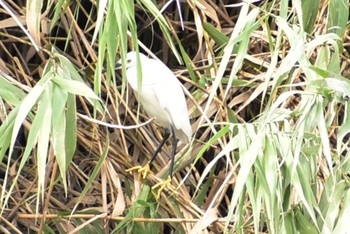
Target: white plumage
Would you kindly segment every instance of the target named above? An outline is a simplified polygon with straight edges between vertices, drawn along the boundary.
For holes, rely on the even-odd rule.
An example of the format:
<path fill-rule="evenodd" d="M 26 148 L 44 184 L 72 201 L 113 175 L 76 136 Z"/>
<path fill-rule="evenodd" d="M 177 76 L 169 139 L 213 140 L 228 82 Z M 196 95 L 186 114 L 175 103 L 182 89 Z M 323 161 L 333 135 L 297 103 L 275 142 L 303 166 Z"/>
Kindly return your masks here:
<path fill-rule="evenodd" d="M 154 117 L 159 124 L 171 131 L 173 127 L 176 138 L 180 139 L 183 143 L 187 143 L 191 141 L 192 130 L 190 125 L 186 100 L 182 89 L 181 84 L 169 68 L 163 63 L 157 60 L 149 58 L 141 53 L 139 54 L 142 71 L 142 84 L 138 88 L 137 60 L 137 53 L 134 51 L 128 53 L 126 59 L 127 59 L 126 74 L 128 82 L 135 92 L 139 92 L 140 102 L 145 111 L 150 117 Z"/>

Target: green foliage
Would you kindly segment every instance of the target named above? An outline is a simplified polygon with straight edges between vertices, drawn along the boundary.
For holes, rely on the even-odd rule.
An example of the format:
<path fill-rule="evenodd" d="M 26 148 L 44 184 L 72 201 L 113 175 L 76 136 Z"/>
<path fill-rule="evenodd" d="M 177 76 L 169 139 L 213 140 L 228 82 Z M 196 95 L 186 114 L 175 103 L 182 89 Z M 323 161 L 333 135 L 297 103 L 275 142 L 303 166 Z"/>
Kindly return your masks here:
<path fill-rule="evenodd" d="M 53 52 L 43 72 L 43 76 L 40 80 L 19 103 L 10 95 L 4 95 L 3 98 L 7 99 L 11 102 L 17 104 L 15 108 L 11 111 L 5 123 L 0 130 L 3 140 L 1 159 L 7 149 L 10 158 L 13 153 L 16 139 L 23 122 L 29 117 L 32 121 L 23 155 L 18 170 L 18 172 L 6 196 L 2 189 L 1 200 L 1 204 L 7 204 L 10 195 L 31 153 L 35 146 L 37 147 L 38 194 L 37 203 L 37 209 L 39 204 L 39 194 L 44 199 L 45 181 L 45 169 L 51 149 L 57 159 L 65 191 L 67 194 L 67 186 L 66 179 L 67 169 L 73 157 L 76 147 L 76 107 L 75 100 L 72 94 L 76 94 L 84 96 L 88 98 L 99 99 L 82 81 L 82 79 L 70 62 L 64 57 L 60 56 L 57 52 Z M 8 90 L 12 90 L 16 95 L 24 95 L 14 87 L 2 80 L 3 84 L 8 85 Z M 8 179 L 6 175 L 4 182 L 6 185 Z M 6 170 L 9 171 L 9 164 Z M 53 148 L 49 149 L 50 144 Z"/>

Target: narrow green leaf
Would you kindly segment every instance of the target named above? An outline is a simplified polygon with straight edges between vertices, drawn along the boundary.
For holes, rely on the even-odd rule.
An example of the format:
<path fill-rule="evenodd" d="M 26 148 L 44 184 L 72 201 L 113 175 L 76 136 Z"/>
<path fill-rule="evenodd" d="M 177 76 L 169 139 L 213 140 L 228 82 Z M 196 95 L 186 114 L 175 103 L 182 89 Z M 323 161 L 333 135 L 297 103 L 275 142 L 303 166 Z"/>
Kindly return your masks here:
<path fill-rule="evenodd" d="M 337 218 L 336 226 L 335 227 L 332 233 L 346 233 L 349 229 L 348 230 L 349 226 L 350 208 L 350 191 L 348 188 L 347 190 L 343 192 L 344 197 L 342 200 L 341 210 L 340 214 Z"/>
<path fill-rule="evenodd" d="M 11 139 L 11 144 L 9 154 L 12 154 L 14 145 L 17 137 L 18 132 L 23 122 L 33 107 L 37 102 L 39 98 L 44 90 L 43 86 L 39 84 L 37 84 L 29 93 L 23 100 L 19 108 L 15 121 L 13 129 L 13 131 Z"/>
<path fill-rule="evenodd" d="M 75 205 L 73 209 L 72 210 L 71 214 L 73 214 L 77 207 L 83 199 L 84 197 L 91 187 L 92 184 L 96 177 L 100 172 L 101 167 L 105 160 L 108 154 L 109 150 L 109 136 L 110 135 L 106 134 L 106 140 L 104 150 L 95 167 L 90 175 L 88 180 Z"/>
<path fill-rule="evenodd" d="M 169 26 L 167 22 L 161 13 L 157 8 L 155 4 L 151 1 L 147 0 L 138 0 L 138 2 L 147 8 L 157 21 L 161 30 L 162 30 L 163 36 L 166 41 L 172 50 L 173 53 L 181 65 L 183 62 L 177 50 L 171 34 L 169 31 Z"/>
<path fill-rule="evenodd" d="M 67 158 L 66 153 L 66 142 L 65 138 L 66 134 L 66 125 L 65 106 L 67 101 L 68 95 L 65 91 L 58 88 L 60 87 L 53 87 L 52 102 L 52 143 L 54 151 L 59 167 L 65 191 L 67 193 L 66 171 L 68 166 Z"/>
<path fill-rule="evenodd" d="M 37 129 L 38 132 L 33 134 L 37 135 L 37 139 L 38 143 L 37 148 L 37 163 L 38 183 L 37 200 L 36 207 L 36 211 L 39 212 L 40 196 L 41 194 L 41 201 L 44 202 L 44 196 L 46 173 L 47 155 L 49 155 L 48 149 L 50 144 L 49 143 L 50 139 L 51 125 L 51 117 L 52 113 L 51 98 L 51 85 L 45 89 L 38 105 L 38 110 L 34 119 L 32 127 L 30 131 L 34 131 Z"/>
<path fill-rule="evenodd" d="M 43 0 L 29 0 L 27 1 L 26 2 L 26 21 L 28 30 L 35 41 L 39 46 L 40 44 L 40 28 L 41 12 L 43 4 Z"/>
<path fill-rule="evenodd" d="M 319 6 L 320 0 L 314 0 L 312 1 L 301 1 L 302 13 L 303 25 L 305 32 L 310 33 L 311 33 L 314 28 L 315 23 L 317 15 L 319 10 Z"/>
<path fill-rule="evenodd" d="M 66 92 L 73 94 L 80 95 L 85 97 L 94 99 L 99 100 L 98 96 L 89 88 L 86 84 L 79 81 L 73 80 L 69 80 L 61 77 L 55 76 L 53 80 L 53 82 Z"/>
<path fill-rule="evenodd" d="M 15 142 L 20 128 L 22 124 L 25 119 L 29 114 L 33 107 L 39 100 L 46 87 L 46 81 L 51 77 L 43 77 L 40 81 L 28 94 L 23 100 L 18 109 L 14 122 L 11 135 L 11 141 L 9 149 L 9 155 L 12 155 L 14 147 Z M 19 166 L 17 172 L 16 176 L 11 186 L 7 192 L 9 193 L 4 197 L 4 193 L 2 192 L 1 198 L 5 198 L 3 204 L 7 204 L 9 198 L 14 187 L 18 183 L 14 182 L 17 181 L 21 171 L 26 163 L 29 156 L 34 146 L 37 142 L 37 139 L 42 123 L 41 119 L 46 115 L 43 113 L 36 116 L 37 121 L 33 121 L 33 123 L 29 132 L 28 137 L 23 155 Z M 4 179 L 4 184 L 7 184 L 8 175 L 7 173 Z M 43 111 L 46 109 L 42 109 Z M 44 83 L 45 87 L 43 85 Z"/>
<path fill-rule="evenodd" d="M 327 29 L 328 32 L 337 34 L 340 38 L 342 38 L 346 29 L 347 24 L 349 15 L 349 2 L 346 0 L 333 0 L 329 2 L 328 16 Z"/>
<path fill-rule="evenodd" d="M 51 21 L 50 26 L 50 30 L 51 32 L 54 27 L 55 27 L 58 20 L 60 16 L 61 13 L 62 15 L 62 11 L 65 11 L 65 9 L 62 9 L 64 5 L 66 2 L 66 0 L 59 0 L 56 2 L 55 3 L 54 8 L 55 6 L 54 13 L 54 14 Z"/>
<path fill-rule="evenodd" d="M 233 215 L 233 211 L 237 204 L 238 199 L 243 195 L 243 191 L 245 184 L 250 172 L 253 165 L 258 155 L 261 151 L 261 148 L 264 143 L 264 139 L 265 133 L 263 129 L 259 129 L 255 134 L 253 128 L 255 127 L 251 125 L 245 125 L 250 134 L 250 139 L 254 139 L 248 147 L 246 151 L 243 150 L 240 158 L 238 162 L 240 165 L 240 169 L 237 176 L 235 189 L 231 198 L 230 208 L 228 213 Z M 238 145 L 245 148 L 245 143 L 242 143 Z M 238 133 L 243 135 L 243 128 Z M 238 134 L 238 138 L 244 141 L 246 140 L 240 138 Z M 229 224 L 226 222 L 226 226 Z"/>
<path fill-rule="evenodd" d="M 76 107 L 76 103 L 75 96 L 71 94 L 68 94 L 67 104 L 66 117 L 67 121 L 66 125 L 65 140 L 66 151 L 67 163 L 69 165 L 73 158 L 74 153 L 75 153 L 77 142 L 77 122 L 76 115 L 77 117 Z"/>
<path fill-rule="evenodd" d="M 0 75 L 0 97 L 6 101 L 8 103 L 14 105 L 18 105 L 23 98 L 25 97 L 25 93 L 22 90 L 15 86 L 11 84 L 4 78 Z"/>
<path fill-rule="evenodd" d="M 220 47 L 226 45 L 228 43 L 229 39 L 229 37 L 228 37 L 214 27 L 211 23 L 205 22 L 203 24 L 204 31 L 205 30 L 209 35 Z"/>
<path fill-rule="evenodd" d="M 317 234 L 319 233 L 315 227 L 310 220 L 303 215 L 299 210 L 297 213 L 296 211 L 296 223 L 297 229 L 299 233 Z"/>

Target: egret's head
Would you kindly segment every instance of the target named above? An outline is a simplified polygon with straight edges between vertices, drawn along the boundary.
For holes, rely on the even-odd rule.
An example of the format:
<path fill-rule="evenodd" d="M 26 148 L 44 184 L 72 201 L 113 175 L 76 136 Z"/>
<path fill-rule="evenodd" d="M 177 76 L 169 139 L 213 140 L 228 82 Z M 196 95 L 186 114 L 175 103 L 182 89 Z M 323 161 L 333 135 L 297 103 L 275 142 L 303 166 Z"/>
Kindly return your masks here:
<path fill-rule="evenodd" d="M 126 56 L 126 69 L 133 67 L 136 67 L 137 63 L 137 52 L 135 51 L 130 51 Z M 117 62 L 116 66 L 116 70 L 119 69 L 121 69 L 122 65 L 122 61 L 121 59 Z M 142 61 L 142 60 L 147 58 L 144 54 L 140 53 L 139 54 L 141 63 Z"/>

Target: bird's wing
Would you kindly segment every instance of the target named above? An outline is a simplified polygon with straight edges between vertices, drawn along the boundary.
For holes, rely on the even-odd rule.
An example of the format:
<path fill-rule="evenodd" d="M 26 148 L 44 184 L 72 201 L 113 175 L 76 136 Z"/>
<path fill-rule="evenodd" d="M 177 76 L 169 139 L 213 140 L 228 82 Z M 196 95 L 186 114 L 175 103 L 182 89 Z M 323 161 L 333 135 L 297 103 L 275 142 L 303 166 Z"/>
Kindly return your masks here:
<path fill-rule="evenodd" d="M 178 138 L 186 143 L 192 134 L 192 130 L 189 121 L 188 112 L 186 100 L 183 92 L 181 84 L 169 68 L 162 63 L 154 60 L 158 65 L 154 67 L 159 69 L 155 71 L 155 76 L 159 76 L 154 80 L 158 81 L 153 84 L 154 86 L 154 91 L 156 95 L 161 107 L 165 109 L 169 114 L 171 116 L 174 127 L 178 130 L 177 132 L 182 131 L 184 136 L 180 136 L 178 133 Z M 162 72 L 156 72 L 161 70 Z"/>

